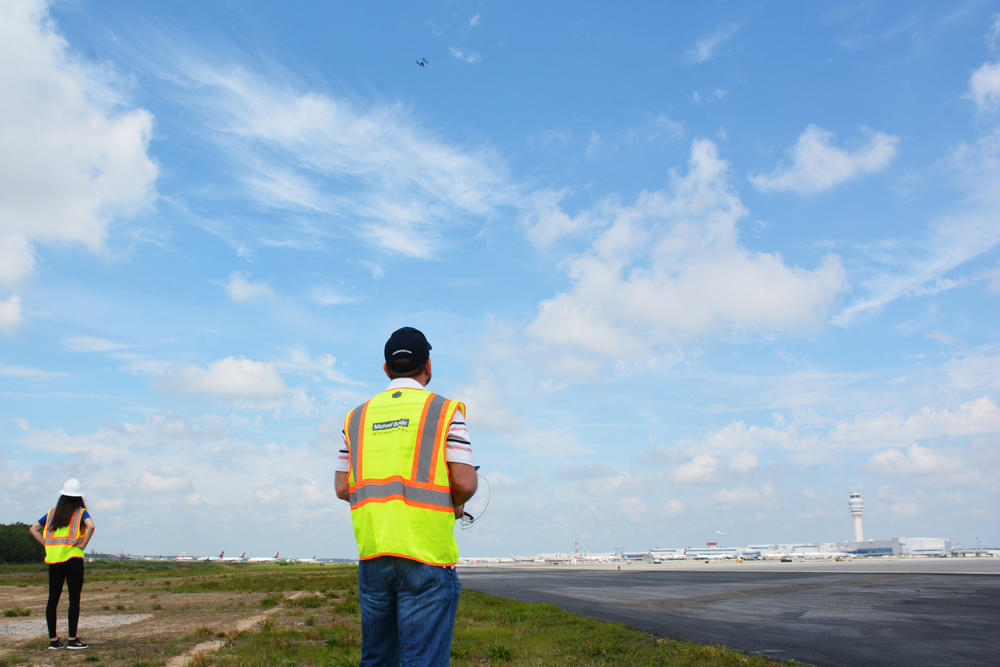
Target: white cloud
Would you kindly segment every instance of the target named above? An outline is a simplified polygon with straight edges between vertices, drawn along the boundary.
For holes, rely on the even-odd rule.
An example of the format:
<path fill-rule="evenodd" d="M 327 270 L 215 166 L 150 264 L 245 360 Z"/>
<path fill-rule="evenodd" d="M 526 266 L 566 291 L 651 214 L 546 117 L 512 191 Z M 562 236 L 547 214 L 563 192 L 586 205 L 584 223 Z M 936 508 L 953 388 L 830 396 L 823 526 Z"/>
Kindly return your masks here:
<path fill-rule="evenodd" d="M 609 222 L 588 252 L 564 262 L 573 284 L 570 290 L 541 303 L 537 317 L 528 329 L 535 337 L 578 356 L 580 350 L 618 358 L 647 353 L 650 348 L 684 343 L 712 334 L 730 335 L 751 332 L 801 332 L 819 329 L 846 281 L 839 258 L 828 255 L 815 272 L 788 266 L 779 255 L 749 251 L 738 243 L 737 222 L 748 213 L 727 180 L 727 163 L 719 158 L 715 144 L 699 139 L 693 143 L 687 174 L 672 173 L 670 192 L 643 192 L 633 207 L 605 204 L 594 214 Z"/>
<path fill-rule="evenodd" d="M 248 302 L 260 298 L 273 296 L 273 292 L 269 285 L 265 283 L 255 283 L 250 281 L 238 271 L 234 271 L 230 274 L 228 283 L 226 285 L 226 292 L 230 299 L 237 302 Z"/>
<path fill-rule="evenodd" d="M 480 25 L 481 17 L 479 13 L 475 13 L 469 20 L 469 26 L 474 27 Z"/>
<path fill-rule="evenodd" d="M 23 321 L 20 295 L 13 294 L 5 300 L 0 299 L 0 332 L 10 333 L 19 328 Z"/>
<path fill-rule="evenodd" d="M 979 67 L 971 76 L 969 86 L 969 95 L 980 112 L 993 112 L 1000 108 L 1000 62 L 995 63 L 986 63 Z"/>
<path fill-rule="evenodd" d="M 281 377 L 276 371 L 274 363 L 253 361 L 245 358 L 227 357 L 211 363 L 205 368 L 194 366 L 187 366 L 176 370 L 164 379 L 164 385 L 173 391 L 229 398 L 261 399 L 280 398 L 286 394 L 287 389 Z"/>
<path fill-rule="evenodd" d="M 47 371 L 25 366 L 0 366 L 0 377 L 10 377 L 31 380 L 48 380 L 66 376 L 66 373 Z"/>
<path fill-rule="evenodd" d="M 627 142 L 638 145 L 661 144 L 667 144 L 679 140 L 684 134 L 685 130 L 682 122 L 674 120 L 663 114 L 659 114 L 650 120 L 646 126 L 625 131 L 624 137 Z"/>
<path fill-rule="evenodd" d="M 894 448 L 879 452 L 873 455 L 869 465 L 876 473 L 897 476 L 934 475 L 953 472 L 961 469 L 963 464 L 954 452 L 940 453 L 913 442 L 906 451 Z"/>
<path fill-rule="evenodd" d="M 139 483 L 141 488 L 145 491 L 152 493 L 172 493 L 186 490 L 191 487 L 190 481 L 178 473 L 170 475 L 163 475 L 157 474 L 147 471 L 143 471 Z"/>
<path fill-rule="evenodd" d="M 333 354 L 325 353 L 313 358 L 306 350 L 300 348 L 290 348 L 287 354 L 287 358 L 275 362 L 275 367 L 282 371 L 312 375 L 325 380 L 345 384 L 361 384 L 351 380 L 342 372 L 336 368 L 337 359 Z"/>
<path fill-rule="evenodd" d="M 702 63 L 712 59 L 717 49 L 723 44 L 732 38 L 739 31 L 739 26 L 735 24 L 731 24 L 719 28 L 712 33 L 698 40 L 695 44 L 685 55 L 686 61 L 697 63 Z"/>
<path fill-rule="evenodd" d="M 326 307 L 338 305 L 342 305 L 359 301 L 359 297 L 345 295 L 339 291 L 326 287 L 314 287 L 309 294 L 309 298 L 316 303 L 322 306 Z"/>
<path fill-rule="evenodd" d="M 980 392 L 996 390 L 1000 389 L 1000 355 L 980 354 L 950 360 L 942 367 L 949 385 L 964 391 Z"/>
<path fill-rule="evenodd" d="M 859 443 L 876 446 L 898 442 L 907 442 L 942 437 L 959 437 L 988 434 L 1000 434 L 1000 409 L 990 396 L 983 396 L 961 404 L 957 410 L 937 409 L 927 406 L 912 414 L 886 413 L 861 416 L 852 421 L 838 423 L 829 436 L 839 442 Z"/>
<path fill-rule="evenodd" d="M 279 489 L 272 489 L 265 491 L 259 490 L 254 493 L 254 498 L 260 502 L 267 504 L 272 504 L 278 500 L 281 494 Z"/>
<path fill-rule="evenodd" d="M 716 88 L 711 91 L 703 94 L 699 91 L 695 91 L 691 94 L 694 101 L 699 103 L 704 102 L 708 103 L 720 101 L 728 95 L 728 91 L 720 88 Z"/>
<path fill-rule="evenodd" d="M 585 152 L 588 157 L 593 158 L 599 155 L 606 149 L 607 143 L 597 132 L 592 131 L 588 139 Z"/>
<path fill-rule="evenodd" d="M 674 468 L 672 475 L 673 480 L 680 483 L 707 483 L 715 479 L 717 465 L 717 461 L 711 454 L 699 454 L 689 461 Z"/>
<path fill-rule="evenodd" d="M 528 239 L 535 245 L 541 248 L 547 248 L 563 237 L 574 235 L 594 226 L 597 221 L 587 211 L 574 218 L 566 214 L 559 205 L 566 193 L 565 191 L 538 190 L 526 198 L 521 222 L 526 226 Z"/>
<path fill-rule="evenodd" d="M 475 63 L 480 61 L 482 56 L 477 52 L 471 51 L 465 51 L 457 47 L 451 46 L 449 50 L 452 56 L 457 59 L 469 63 Z"/>
<path fill-rule="evenodd" d="M 852 152 L 833 146 L 834 134 L 810 124 L 787 155 L 788 161 L 775 167 L 770 173 L 753 175 L 749 178 L 759 190 L 766 192 L 777 191 L 790 191 L 805 195 L 823 192 L 866 173 L 874 173 L 884 170 L 896 155 L 899 138 L 892 135 L 866 130 L 867 142 Z"/>
<path fill-rule="evenodd" d="M 722 489 L 712 492 L 711 497 L 722 505 L 738 505 L 759 504 L 764 502 L 773 500 L 776 495 L 772 487 L 767 484 L 760 488 L 747 487 L 727 488 Z"/>
<path fill-rule="evenodd" d="M 63 340 L 62 344 L 65 350 L 76 352 L 91 352 L 104 353 L 121 351 L 130 349 L 134 346 L 104 339 L 95 337 L 71 337 Z"/>
<path fill-rule="evenodd" d="M 911 518 L 919 516 L 921 511 L 919 504 L 913 501 L 901 501 L 888 505 L 887 509 L 889 513 L 900 517 Z"/>
<path fill-rule="evenodd" d="M 17 243 L 34 240 L 79 242 L 96 249 L 102 246 L 109 223 L 116 217 L 130 215 L 153 200 L 157 168 L 147 154 L 154 118 L 144 109 L 128 109 L 127 101 L 115 90 L 107 71 L 83 65 L 74 55 L 48 16 L 46 3 L 36 0 L 9 0 L 0 5 L 0 83 L 5 102 L 0 108 L 0 187 L 0 236 L 21 238 Z M 16 273 L 24 274 L 30 250 L 20 244 L 20 267 Z"/>
<path fill-rule="evenodd" d="M 746 472 L 758 467 L 758 460 L 756 455 L 751 452 L 740 452 L 734 456 L 730 464 L 731 468 L 739 472 Z"/>
<path fill-rule="evenodd" d="M 34 252 L 31 246 L 23 236 L 15 235 L 13 236 L 0 236 L 0 285 L 13 287 L 31 273 L 34 267 Z"/>
<path fill-rule="evenodd" d="M 925 334 L 926 338 L 937 341 L 945 345 L 954 345 L 962 343 L 962 340 L 946 332 L 938 330 L 933 330 Z"/>

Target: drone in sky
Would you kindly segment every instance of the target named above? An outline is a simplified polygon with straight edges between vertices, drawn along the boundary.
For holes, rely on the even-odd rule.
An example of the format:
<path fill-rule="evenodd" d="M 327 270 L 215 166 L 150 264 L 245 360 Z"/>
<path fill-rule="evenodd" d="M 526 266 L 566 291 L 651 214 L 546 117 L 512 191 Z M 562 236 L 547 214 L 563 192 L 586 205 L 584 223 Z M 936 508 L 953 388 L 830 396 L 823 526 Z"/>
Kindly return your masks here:
<path fill-rule="evenodd" d="M 418 60 L 417 59 L 416 63 L 419 67 L 424 68 L 425 68 L 429 61 L 425 58 L 422 58 Z"/>

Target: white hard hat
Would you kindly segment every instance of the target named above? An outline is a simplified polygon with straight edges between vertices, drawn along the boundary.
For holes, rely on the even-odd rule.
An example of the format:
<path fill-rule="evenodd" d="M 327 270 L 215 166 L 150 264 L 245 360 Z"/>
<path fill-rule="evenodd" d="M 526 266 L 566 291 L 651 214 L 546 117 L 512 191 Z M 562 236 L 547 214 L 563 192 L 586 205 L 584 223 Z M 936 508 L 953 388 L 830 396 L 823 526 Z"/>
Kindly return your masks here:
<path fill-rule="evenodd" d="M 66 496 L 81 497 L 82 495 L 81 484 L 78 479 L 74 478 L 66 480 L 59 494 Z"/>

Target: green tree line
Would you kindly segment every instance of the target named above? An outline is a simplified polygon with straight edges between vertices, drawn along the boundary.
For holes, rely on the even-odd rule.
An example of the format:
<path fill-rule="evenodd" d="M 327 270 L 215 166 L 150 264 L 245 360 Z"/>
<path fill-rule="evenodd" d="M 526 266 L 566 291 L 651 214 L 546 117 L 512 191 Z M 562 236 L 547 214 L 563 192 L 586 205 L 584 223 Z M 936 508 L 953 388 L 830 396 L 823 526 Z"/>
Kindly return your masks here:
<path fill-rule="evenodd" d="M 29 533 L 29 525 L 22 523 L 14 523 L 12 524 L 0 524 L 0 562 L 7 564 L 43 562 L 44 557 L 44 547 L 35 540 Z"/>

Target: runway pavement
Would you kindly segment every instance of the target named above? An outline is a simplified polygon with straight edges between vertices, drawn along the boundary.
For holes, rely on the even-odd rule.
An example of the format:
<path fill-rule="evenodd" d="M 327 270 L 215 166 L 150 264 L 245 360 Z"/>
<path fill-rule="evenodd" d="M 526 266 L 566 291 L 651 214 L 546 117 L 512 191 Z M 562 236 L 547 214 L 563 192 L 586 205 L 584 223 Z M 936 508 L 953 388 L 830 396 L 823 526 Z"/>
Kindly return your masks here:
<path fill-rule="evenodd" d="M 460 568 L 460 577 L 464 588 L 527 601 L 552 603 L 567 611 L 621 623 L 652 634 L 729 647 L 782 660 L 794 660 L 815 665 L 983 665 L 1000 663 L 1000 567 L 996 564 L 955 564 L 956 558 L 904 568 L 890 561 L 880 564 L 757 564 L 742 567 L 729 564 L 684 564 L 672 567 L 586 569 L 580 566 Z"/>

